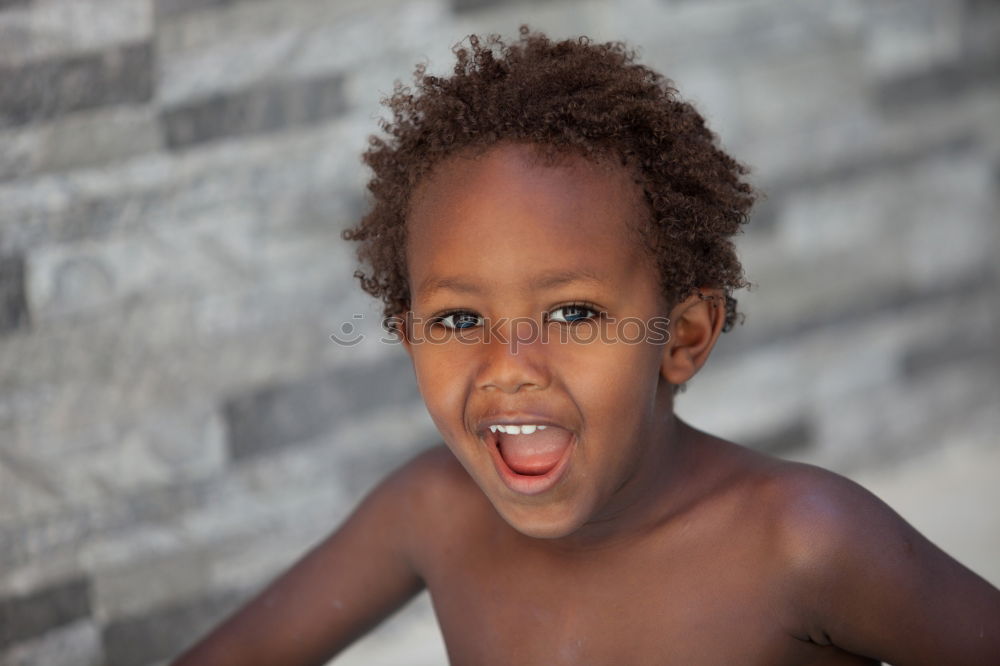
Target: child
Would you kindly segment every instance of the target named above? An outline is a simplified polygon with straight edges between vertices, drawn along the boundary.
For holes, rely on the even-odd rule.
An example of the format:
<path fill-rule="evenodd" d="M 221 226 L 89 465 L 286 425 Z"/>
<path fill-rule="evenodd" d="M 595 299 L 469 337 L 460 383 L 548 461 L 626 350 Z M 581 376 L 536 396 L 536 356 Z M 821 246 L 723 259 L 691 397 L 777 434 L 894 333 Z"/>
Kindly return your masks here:
<path fill-rule="evenodd" d="M 385 314 L 410 354 L 421 393 L 445 443 L 418 456 L 379 485 L 338 530 L 178 661 L 178 665 L 322 664 L 425 587 L 431 595 L 452 664 L 466 665 L 797 664 L 1000 664 L 1000 592 L 939 550 L 872 495 L 846 479 L 811 466 L 774 459 L 694 429 L 673 415 L 673 394 L 703 366 L 718 337 L 738 316 L 730 292 L 746 284 L 730 238 L 739 231 L 754 198 L 743 168 L 720 149 L 698 113 L 620 44 L 596 45 L 585 39 L 556 42 L 523 29 L 514 45 L 471 37 L 449 79 L 417 73 L 417 92 L 399 86 L 388 102 L 395 116 L 367 151 L 374 207 L 345 237 L 360 242 L 362 286 L 385 303 Z"/>

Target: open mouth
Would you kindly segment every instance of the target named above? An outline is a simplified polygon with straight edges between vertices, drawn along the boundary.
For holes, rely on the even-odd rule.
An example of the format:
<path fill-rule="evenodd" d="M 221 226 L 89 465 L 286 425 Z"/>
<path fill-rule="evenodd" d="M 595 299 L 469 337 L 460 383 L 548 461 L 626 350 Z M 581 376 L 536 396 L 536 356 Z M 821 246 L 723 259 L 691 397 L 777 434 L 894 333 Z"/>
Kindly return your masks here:
<path fill-rule="evenodd" d="M 567 429 L 551 424 L 526 424 L 491 425 L 484 435 L 484 439 L 502 479 L 516 492 L 531 494 L 541 492 L 555 484 L 566 467 L 574 440 L 574 434 Z"/>
<path fill-rule="evenodd" d="M 510 469 L 517 474 L 529 476 L 540 476 L 546 474 L 556 466 L 571 443 L 571 432 L 559 427 L 542 425 L 522 424 L 524 425 L 495 425 L 489 427 L 496 439 L 496 444 L 501 457 Z"/>

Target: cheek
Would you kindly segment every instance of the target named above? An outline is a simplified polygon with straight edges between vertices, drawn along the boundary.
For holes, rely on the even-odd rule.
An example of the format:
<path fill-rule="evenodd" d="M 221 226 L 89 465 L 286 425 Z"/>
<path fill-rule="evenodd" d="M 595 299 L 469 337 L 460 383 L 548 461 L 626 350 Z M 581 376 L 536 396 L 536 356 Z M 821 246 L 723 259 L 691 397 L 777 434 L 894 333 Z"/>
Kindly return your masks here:
<path fill-rule="evenodd" d="M 461 372 L 462 365 L 456 354 L 449 354 L 443 345 L 426 345 L 413 349 L 413 361 L 418 387 L 427 409 L 433 420 L 443 435 L 463 427 L 462 419 L 466 382 Z"/>
<path fill-rule="evenodd" d="M 613 343 L 594 342 L 587 344 L 571 345 L 559 351 L 559 366 L 566 385 L 584 410 L 585 416 L 588 412 L 601 414 L 618 412 L 614 418 L 619 419 L 638 411 L 641 404 L 654 394 L 659 375 L 659 349 L 653 345 L 642 343 L 631 344 L 619 342 Z"/>

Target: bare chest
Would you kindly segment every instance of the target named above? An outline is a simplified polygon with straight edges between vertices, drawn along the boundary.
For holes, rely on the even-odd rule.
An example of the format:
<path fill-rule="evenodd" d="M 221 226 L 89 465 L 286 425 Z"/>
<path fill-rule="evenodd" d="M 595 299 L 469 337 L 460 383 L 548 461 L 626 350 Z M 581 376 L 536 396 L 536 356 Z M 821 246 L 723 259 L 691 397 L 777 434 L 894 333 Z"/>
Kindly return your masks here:
<path fill-rule="evenodd" d="M 751 554 L 732 548 L 719 551 L 716 546 L 664 548 L 651 544 L 646 547 L 563 557 L 550 551 L 511 548 L 495 542 L 492 548 L 453 549 L 451 566 L 436 567 L 427 581 L 452 664 L 589 665 L 656 664 L 841 664 L 870 663 L 832 648 L 813 645 L 790 636 L 776 583 L 756 570 Z"/>

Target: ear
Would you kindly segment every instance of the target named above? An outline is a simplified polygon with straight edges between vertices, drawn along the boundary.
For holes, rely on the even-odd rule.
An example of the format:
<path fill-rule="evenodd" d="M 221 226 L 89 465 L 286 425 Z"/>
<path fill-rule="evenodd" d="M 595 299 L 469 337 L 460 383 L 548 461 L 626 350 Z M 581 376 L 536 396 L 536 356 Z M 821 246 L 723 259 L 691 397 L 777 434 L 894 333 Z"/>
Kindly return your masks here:
<path fill-rule="evenodd" d="M 679 385 L 691 379 L 706 361 L 722 330 L 726 317 L 725 296 L 722 290 L 702 288 L 674 307 L 670 316 L 670 339 L 663 351 L 661 362 L 661 374 L 670 384 Z"/>

